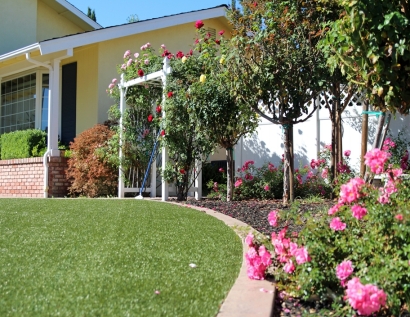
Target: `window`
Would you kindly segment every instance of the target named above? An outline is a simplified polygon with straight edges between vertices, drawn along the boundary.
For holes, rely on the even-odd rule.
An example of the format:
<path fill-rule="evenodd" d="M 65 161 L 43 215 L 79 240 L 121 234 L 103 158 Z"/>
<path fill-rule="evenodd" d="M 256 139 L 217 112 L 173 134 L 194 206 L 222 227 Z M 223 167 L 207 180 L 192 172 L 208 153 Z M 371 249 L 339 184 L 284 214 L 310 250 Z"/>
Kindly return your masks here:
<path fill-rule="evenodd" d="M 0 134 L 20 130 L 36 128 L 46 130 L 48 123 L 48 102 L 49 80 L 49 75 L 40 71 L 36 71 L 25 75 L 2 82 L 0 92 L 1 96 L 0 101 Z M 35 96 L 41 96 L 40 100 Z"/>

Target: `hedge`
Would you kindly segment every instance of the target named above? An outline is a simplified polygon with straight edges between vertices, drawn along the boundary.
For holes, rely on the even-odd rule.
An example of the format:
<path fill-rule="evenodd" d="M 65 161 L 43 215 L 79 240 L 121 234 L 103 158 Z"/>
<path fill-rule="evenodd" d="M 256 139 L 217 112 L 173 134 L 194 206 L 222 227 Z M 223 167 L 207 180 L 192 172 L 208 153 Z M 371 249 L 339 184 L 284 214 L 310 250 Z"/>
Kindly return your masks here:
<path fill-rule="evenodd" d="M 46 132 L 40 130 L 34 129 L 27 130 L 20 130 L 0 135 L 0 143 L 1 149 L 0 151 L 2 160 L 35 157 L 42 156 L 45 152 L 47 145 L 47 136 Z"/>

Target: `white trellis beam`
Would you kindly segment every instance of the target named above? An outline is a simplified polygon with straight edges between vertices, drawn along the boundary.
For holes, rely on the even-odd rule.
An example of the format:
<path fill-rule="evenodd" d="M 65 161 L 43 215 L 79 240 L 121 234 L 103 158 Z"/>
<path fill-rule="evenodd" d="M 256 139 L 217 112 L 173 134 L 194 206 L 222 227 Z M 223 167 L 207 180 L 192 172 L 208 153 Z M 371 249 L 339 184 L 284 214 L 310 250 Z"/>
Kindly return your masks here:
<path fill-rule="evenodd" d="M 132 86 L 146 84 L 154 86 L 162 86 L 164 89 L 166 82 L 166 76 L 171 73 L 172 69 L 171 70 L 169 59 L 165 56 L 162 70 L 125 82 L 124 78 L 124 74 L 121 74 L 121 80 L 119 84 L 120 94 L 120 108 L 121 116 L 119 124 L 120 128 L 120 146 L 119 157 L 121 162 L 123 155 L 122 151 L 123 131 L 123 117 L 126 107 L 126 98 L 127 88 Z M 119 172 L 118 197 L 123 199 L 125 191 L 130 192 L 124 188 L 124 180 L 122 170 L 122 166 L 120 163 Z M 156 166 L 154 163 L 151 169 L 151 184 L 150 193 L 151 197 L 156 197 Z M 162 180 L 162 200 L 168 200 L 168 184 L 163 177 Z M 162 167 L 164 169 L 168 160 L 167 148 L 163 147 L 162 152 Z M 165 100 L 165 95 L 163 92 L 163 103 Z M 165 111 L 163 110 L 163 117 L 165 117 Z"/>

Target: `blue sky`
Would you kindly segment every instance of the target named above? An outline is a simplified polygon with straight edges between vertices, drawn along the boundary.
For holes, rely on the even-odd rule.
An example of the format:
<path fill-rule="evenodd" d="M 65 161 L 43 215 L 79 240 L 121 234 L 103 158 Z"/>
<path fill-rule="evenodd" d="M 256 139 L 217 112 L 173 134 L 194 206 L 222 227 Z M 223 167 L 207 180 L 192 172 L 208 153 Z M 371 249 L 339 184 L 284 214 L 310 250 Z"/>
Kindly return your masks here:
<path fill-rule="evenodd" d="M 230 4 L 231 0 L 206 0 L 200 1 L 196 0 L 174 0 L 170 1 L 160 0 L 117 0 L 113 1 L 97 0 L 66 0 L 86 14 L 88 7 L 95 10 L 96 17 L 99 24 L 105 27 L 127 23 L 127 18 L 133 14 L 137 14 L 140 20 L 154 18 L 185 12 L 213 7 L 224 4 Z"/>

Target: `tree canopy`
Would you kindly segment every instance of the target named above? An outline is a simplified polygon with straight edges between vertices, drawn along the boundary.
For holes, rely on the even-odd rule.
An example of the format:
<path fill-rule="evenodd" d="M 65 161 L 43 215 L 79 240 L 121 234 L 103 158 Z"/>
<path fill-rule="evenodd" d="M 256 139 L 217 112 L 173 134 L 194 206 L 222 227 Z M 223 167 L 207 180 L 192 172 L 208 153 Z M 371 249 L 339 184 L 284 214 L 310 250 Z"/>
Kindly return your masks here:
<path fill-rule="evenodd" d="M 384 111 L 389 110 L 394 113 L 408 114 L 410 110 L 410 53 L 409 36 L 410 32 L 409 13 L 409 4 L 407 0 L 353 0 L 349 1 L 343 0 L 334 0 L 345 9 L 339 19 L 329 24 L 330 29 L 321 43 L 323 50 L 327 52 L 328 62 L 332 69 L 339 68 L 347 77 L 350 82 L 358 85 L 372 105 Z"/>

